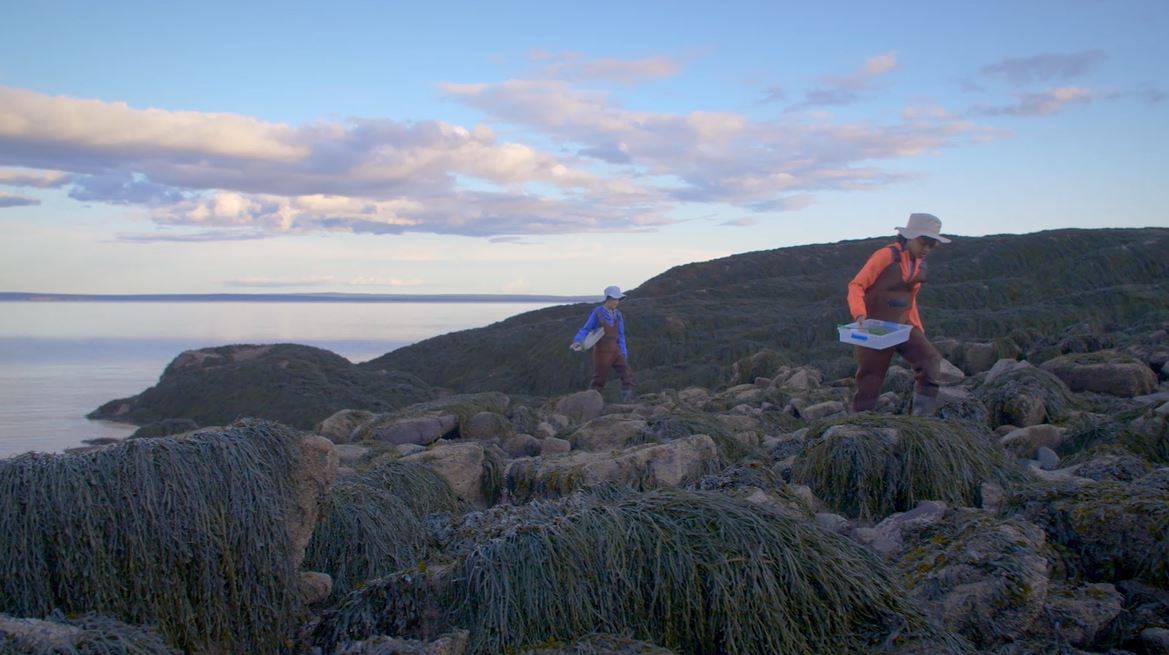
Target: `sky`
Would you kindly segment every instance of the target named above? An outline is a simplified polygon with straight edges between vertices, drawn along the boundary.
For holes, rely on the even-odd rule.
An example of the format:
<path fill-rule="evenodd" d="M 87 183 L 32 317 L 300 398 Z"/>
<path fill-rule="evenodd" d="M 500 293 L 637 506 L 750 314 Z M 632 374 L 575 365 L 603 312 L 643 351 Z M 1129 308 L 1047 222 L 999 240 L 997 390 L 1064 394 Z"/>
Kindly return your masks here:
<path fill-rule="evenodd" d="M 912 212 L 931 212 L 943 220 L 943 234 L 960 237 L 1069 228 L 1169 226 L 1169 3 L 1162 0 L 755 2 L 350 2 L 183 2 L 0 0 L 0 290 L 58 293 L 515 293 L 588 295 L 614 283 L 628 290 L 673 266 L 763 249 L 891 235 Z"/>

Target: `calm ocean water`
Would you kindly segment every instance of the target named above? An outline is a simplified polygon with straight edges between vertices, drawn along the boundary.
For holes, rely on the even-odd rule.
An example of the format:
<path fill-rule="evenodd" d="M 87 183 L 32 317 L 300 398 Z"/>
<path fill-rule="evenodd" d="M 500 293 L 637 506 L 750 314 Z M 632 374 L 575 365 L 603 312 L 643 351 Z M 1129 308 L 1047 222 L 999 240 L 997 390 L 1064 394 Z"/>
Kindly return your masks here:
<path fill-rule="evenodd" d="M 407 344 L 452 331 L 481 326 L 548 305 L 544 303 L 461 303 L 131 302 L 0 302 L 0 458 L 28 451 L 59 452 L 94 437 L 125 437 L 137 429 L 133 425 L 87 420 L 84 415 L 108 400 L 133 395 L 156 383 L 165 366 L 183 350 L 232 344 L 296 343 L 328 349 L 355 362 L 365 361 Z"/>

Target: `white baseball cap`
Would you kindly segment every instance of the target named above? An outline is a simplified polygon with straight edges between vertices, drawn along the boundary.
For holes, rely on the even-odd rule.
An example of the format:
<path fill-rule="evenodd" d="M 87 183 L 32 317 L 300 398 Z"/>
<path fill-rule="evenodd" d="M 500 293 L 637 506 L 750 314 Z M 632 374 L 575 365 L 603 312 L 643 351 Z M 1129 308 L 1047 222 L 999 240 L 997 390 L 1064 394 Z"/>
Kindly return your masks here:
<path fill-rule="evenodd" d="M 621 291 L 619 287 L 614 285 L 605 288 L 604 293 L 606 299 L 611 298 L 619 299 L 623 299 L 625 296 Z"/>

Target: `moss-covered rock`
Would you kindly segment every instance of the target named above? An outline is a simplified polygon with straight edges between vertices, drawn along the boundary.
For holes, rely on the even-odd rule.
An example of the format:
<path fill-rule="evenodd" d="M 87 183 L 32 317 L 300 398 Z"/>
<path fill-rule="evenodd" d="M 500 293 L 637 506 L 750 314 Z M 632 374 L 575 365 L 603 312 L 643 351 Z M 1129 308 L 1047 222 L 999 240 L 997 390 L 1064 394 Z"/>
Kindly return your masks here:
<path fill-rule="evenodd" d="M 1113 582 L 1134 578 L 1164 587 L 1169 585 L 1169 492 L 1145 485 L 1106 481 L 1090 483 L 1069 483 L 1020 487 L 1007 501 L 1006 511 L 1016 512 L 1044 528 L 1051 543 L 1060 544 L 1070 556 L 1065 562 L 1072 572 L 1090 581 Z"/>
<path fill-rule="evenodd" d="M 1020 366 L 975 388 L 974 393 L 988 407 L 990 427 L 1005 425 L 1025 426 L 1046 423 L 1058 423 L 1073 407 L 1073 401 L 1068 388 L 1060 379 L 1050 373 L 1031 366 Z"/>
<path fill-rule="evenodd" d="M 451 544 L 443 551 L 459 553 L 443 574 L 428 576 L 440 588 L 421 595 L 419 575 L 403 572 L 354 592 L 322 625 L 315 643 L 326 651 L 374 631 L 401 635 L 426 623 L 426 598 L 442 598 L 442 620 L 428 629 L 439 632 L 456 625 L 470 630 L 470 655 L 495 654 L 552 640 L 567 643 L 594 633 L 623 634 L 682 653 L 819 654 L 878 651 L 883 644 L 917 635 L 934 635 L 883 562 L 849 540 L 759 506 L 714 492 L 660 490 L 643 494 L 608 491 L 470 515 L 451 531 L 464 546 Z"/>
<path fill-rule="evenodd" d="M 906 545 L 898 555 L 895 566 L 903 576 L 911 597 L 923 604 L 945 629 L 962 635 L 981 649 L 1017 640 L 1029 633 L 1044 608 L 1049 588 L 1048 550 L 1043 529 L 1019 518 L 998 519 L 980 510 L 959 510 L 949 511 L 945 519 L 920 528 L 917 533 L 905 538 Z"/>
<path fill-rule="evenodd" d="M 920 500 L 940 500 L 956 506 L 975 506 L 979 503 L 981 485 L 984 481 L 1006 486 L 1022 478 L 1022 473 L 1005 459 L 999 450 L 991 446 L 989 436 L 970 425 L 930 418 L 862 414 L 812 425 L 802 453 L 797 455 L 792 470 L 792 481 L 810 487 L 818 498 L 845 515 L 865 519 L 879 519 L 895 512 L 911 510 Z"/>

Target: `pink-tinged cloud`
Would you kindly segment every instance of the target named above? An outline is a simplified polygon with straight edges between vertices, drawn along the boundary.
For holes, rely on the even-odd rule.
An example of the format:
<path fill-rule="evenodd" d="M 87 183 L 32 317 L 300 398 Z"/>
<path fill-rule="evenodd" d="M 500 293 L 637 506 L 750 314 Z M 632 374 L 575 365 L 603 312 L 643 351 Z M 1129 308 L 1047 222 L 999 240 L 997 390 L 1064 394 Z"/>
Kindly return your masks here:
<path fill-rule="evenodd" d="M 885 171 L 875 162 L 917 156 L 995 137 L 993 132 L 939 109 L 914 109 L 893 123 L 839 122 L 830 115 L 787 115 L 763 122 L 732 111 L 650 112 L 621 107 L 606 91 L 580 89 L 563 79 L 522 79 L 493 83 L 445 84 L 440 87 L 450 97 L 483 111 L 492 120 L 527 129 L 532 143 L 551 144 L 546 151 L 519 140 L 502 142 L 487 124 L 468 127 L 437 121 L 402 122 L 374 117 L 286 126 L 237 115 L 134 108 L 122 103 L 44 95 L 0 86 L 0 166 L 23 167 L 8 178 L 26 184 L 64 187 L 74 199 L 142 206 L 159 228 L 153 233 L 122 237 L 131 240 L 249 239 L 269 235 L 336 231 L 390 234 L 421 232 L 489 237 L 651 230 L 673 222 L 672 213 L 680 204 L 721 203 L 756 212 L 792 211 L 809 205 L 817 192 L 871 189 L 905 180 L 908 174 Z M 672 62 L 652 58 L 625 63 L 549 54 L 547 65 L 571 66 L 575 75 L 604 72 L 611 80 L 625 69 L 643 78 L 672 73 Z M 870 58 L 854 74 L 824 79 L 844 90 L 866 91 L 874 79 L 897 67 L 892 54 Z"/>
<path fill-rule="evenodd" d="M 756 225 L 759 221 L 755 218 L 744 217 L 737 219 L 725 221 L 719 224 L 724 226 L 739 227 L 748 227 Z"/>
<path fill-rule="evenodd" d="M 0 143 L 17 146 L 22 143 L 51 148 L 62 147 L 74 152 L 116 153 L 131 156 L 170 155 L 180 157 L 211 155 L 234 159 L 252 159 L 289 162 L 309 154 L 306 145 L 295 143 L 295 131 L 287 126 L 263 122 L 239 115 L 133 108 L 125 103 L 47 95 L 14 87 L 0 87 Z"/>
<path fill-rule="evenodd" d="M 38 199 L 14 194 L 0 193 L 0 208 L 7 208 L 25 206 L 39 205 L 42 202 Z"/>
<path fill-rule="evenodd" d="M 778 85 L 769 85 L 764 91 L 763 97 L 759 102 L 762 104 L 776 103 L 786 101 L 788 97 L 786 89 Z"/>
<path fill-rule="evenodd" d="M 447 85 L 450 95 L 503 121 L 523 125 L 566 145 L 583 145 L 578 153 L 626 166 L 630 176 L 678 180 L 658 187 L 677 202 L 723 202 L 759 210 L 789 209 L 800 205 L 787 197 L 821 190 L 873 188 L 899 181 L 903 177 L 875 169 L 867 161 L 913 157 L 991 136 L 983 128 L 938 109 L 914 111 L 899 124 L 833 123 L 830 117 L 807 122 L 792 117 L 774 121 L 756 121 L 728 112 L 657 113 L 626 110 L 598 92 L 577 90 L 561 82 L 512 80 L 492 85 Z M 888 62 L 872 66 L 878 70 L 888 69 Z"/>
<path fill-rule="evenodd" d="M 1002 106 L 979 106 L 974 109 L 974 113 L 985 115 L 1006 115 L 1020 117 L 1031 117 L 1052 115 L 1058 113 L 1069 105 L 1090 103 L 1093 98 L 1093 94 L 1089 90 L 1077 87 L 1063 87 L 1036 93 L 1026 93 L 1016 94 L 1016 102 L 1010 105 Z"/>
<path fill-rule="evenodd" d="M 35 170 L 19 168 L 0 168 L 0 185 L 37 188 L 56 188 L 68 184 L 70 180 L 69 174 L 62 171 L 40 170 Z"/>
<path fill-rule="evenodd" d="M 985 76 L 1001 79 L 1012 85 L 1020 86 L 1037 83 L 1057 82 L 1072 79 L 1086 75 L 1108 58 L 1105 52 L 1098 50 L 1090 50 L 1065 54 L 1042 54 L 1028 57 L 1010 58 L 982 67 L 979 72 Z"/>
<path fill-rule="evenodd" d="M 582 168 L 573 159 L 543 153 L 521 142 L 500 142 L 487 126 L 468 128 L 436 121 L 407 124 L 381 119 L 359 119 L 294 127 L 268 124 L 242 116 L 134 109 L 122 103 L 48 96 L 24 90 L 0 87 L 0 164 L 18 168 L 0 168 L 0 183 L 45 187 L 65 185 L 78 201 L 145 205 L 160 224 L 222 231 L 232 239 L 247 230 L 275 233 L 326 229 L 387 232 L 415 231 L 483 235 L 593 231 L 643 227 L 647 213 L 662 222 L 661 194 L 623 178 L 599 176 Z M 500 191 L 467 193 L 459 179 L 496 185 Z M 533 196 L 528 185 L 541 185 L 544 195 Z M 191 235 L 169 232 L 161 238 L 186 238 Z"/>
<path fill-rule="evenodd" d="M 536 77 L 570 81 L 608 81 L 629 85 L 648 80 L 670 77 L 678 74 L 682 68 L 681 62 L 661 55 L 637 59 L 589 58 L 581 53 L 573 52 L 550 52 L 537 50 L 529 53 L 529 59 L 540 64 L 536 72 Z"/>
<path fill-rule="evenodd" d="M 868 58 L 859 70 L 847 75 L 827 75 L 820 78 L 819 85 L 806 93 L 803 101 L 789 108 L 788 111 L 820 106 L 834 106 L 851 104 L 861 99 L 878 78 L 895 69 L 897 65 L 896 57 L 891 52 Z"/>

